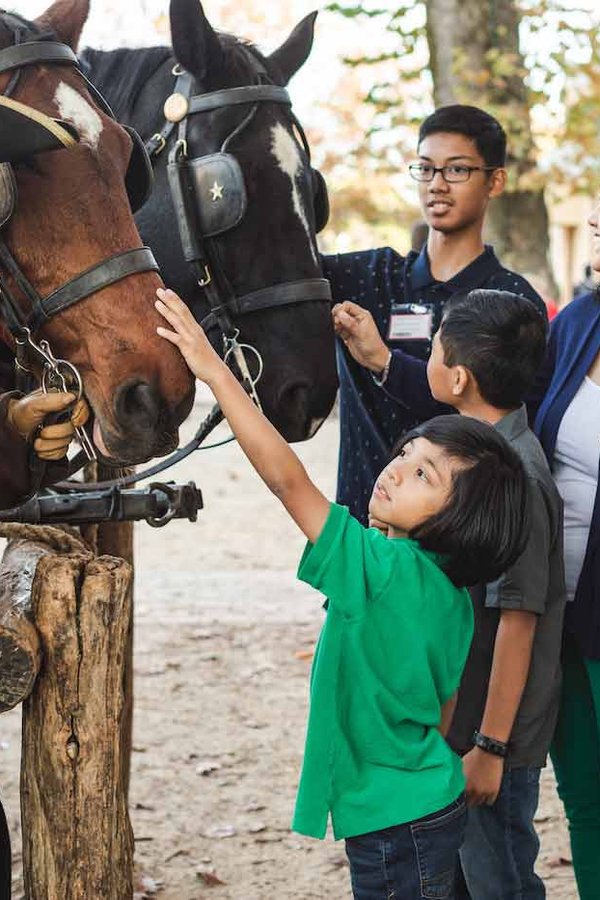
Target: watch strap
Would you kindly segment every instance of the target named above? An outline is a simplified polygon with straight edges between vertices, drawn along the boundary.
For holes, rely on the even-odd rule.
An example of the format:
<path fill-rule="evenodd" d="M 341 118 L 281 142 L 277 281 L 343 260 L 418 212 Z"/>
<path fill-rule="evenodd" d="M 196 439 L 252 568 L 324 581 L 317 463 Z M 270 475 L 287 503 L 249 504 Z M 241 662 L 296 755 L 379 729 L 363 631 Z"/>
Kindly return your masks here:
<path fill-rule="evenodd" d="M 499 757 L 505 758 L 508 754 L 509 744 L 487 736 L 475 730 L 473 736 L 473 744 L 486 752 Z"/>

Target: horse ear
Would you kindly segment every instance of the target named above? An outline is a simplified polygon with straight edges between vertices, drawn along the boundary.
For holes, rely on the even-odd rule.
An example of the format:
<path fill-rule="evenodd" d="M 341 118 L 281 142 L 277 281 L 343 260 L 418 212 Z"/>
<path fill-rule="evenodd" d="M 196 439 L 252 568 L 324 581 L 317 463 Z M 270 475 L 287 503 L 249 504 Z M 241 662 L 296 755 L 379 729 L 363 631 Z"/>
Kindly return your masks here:
<path fill-rule="evenodd" d="M 69 45 L 72 49 L 76 50 L 78 45 L 83 27 L 88 17 L 90 4 L 89 0 L 56 0 L 49 8 L 35 20 L 35 25 L 43 29 L 51 29 L 59 40 Z"/>
<path fill-rule="evenodd" d="M 294 29 L 284 43 L 267 58 L 269 69 L 274 69 L 281 76 L 282 84 L 286 85 L 293 76 L 305 62 L 311 52 L 314 36 L 314 27 L 317 14 L 316 11 L 306 16 Z"/>
<path fill-rule="evenodd" d="M 211 80 L 223 68 L 224 58 L 219 38 L 206 17 L 201 3 L 197 0 L 170 0 L 170 17 L 173 52 L 178 63 L 186 70 L 200 80 L 205 79 Z"/>

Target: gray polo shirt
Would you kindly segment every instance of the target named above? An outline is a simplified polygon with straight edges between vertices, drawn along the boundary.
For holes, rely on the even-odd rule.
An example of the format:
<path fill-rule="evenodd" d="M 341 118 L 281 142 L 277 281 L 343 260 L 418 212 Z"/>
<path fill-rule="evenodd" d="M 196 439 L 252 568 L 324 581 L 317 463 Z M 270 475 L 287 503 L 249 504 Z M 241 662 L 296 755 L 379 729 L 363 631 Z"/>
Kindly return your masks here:
<path fill-rule="evenodd" d="M 554 483 L 541 445 L 529 427 L 524 406 L 500 419 L 496 427 L 522 459 L 529 481 L 529 522 L 526 548 L 514 565 L 498 581 L 471 589 L 475 620 L 475 633 L 460 687 L 456 711 L 448 737 L 449 744 L 461 755 L 471 749 L 473 731 L 480 728 L 485 706 L 500 612 L 504 609 L 519 610 L 536 613 L 538 617 L 528 678 L 510 739 L 507 767 L 544 766 L 555 725 L 560 697 L 560 655 L 565 596 L 562 536 L 562 502 Z"/>

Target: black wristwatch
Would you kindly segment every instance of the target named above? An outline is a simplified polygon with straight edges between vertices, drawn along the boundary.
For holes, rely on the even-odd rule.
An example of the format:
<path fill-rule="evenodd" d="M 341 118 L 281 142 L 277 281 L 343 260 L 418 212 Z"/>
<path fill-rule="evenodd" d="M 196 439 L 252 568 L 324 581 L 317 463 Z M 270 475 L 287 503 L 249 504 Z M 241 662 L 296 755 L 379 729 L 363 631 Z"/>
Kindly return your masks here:
<path fill-rule="evenodd" d="M 486 752 L 499 757 L 505 758 L 508 753 L 509 745 L 506 743 L 496 739 L 486 736 L 475 729 L 473 736 L 473 744 Z"/>

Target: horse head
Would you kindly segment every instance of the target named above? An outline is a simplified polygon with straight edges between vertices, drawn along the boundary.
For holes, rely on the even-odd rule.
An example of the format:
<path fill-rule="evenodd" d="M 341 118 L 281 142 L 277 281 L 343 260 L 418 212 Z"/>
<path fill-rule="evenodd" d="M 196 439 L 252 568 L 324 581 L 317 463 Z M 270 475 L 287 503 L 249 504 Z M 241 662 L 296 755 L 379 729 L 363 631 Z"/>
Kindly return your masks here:
<path fill-rule="evenodd" d="M 210 276 L 227 299 L 224 304 L 243 342 L 257 350 L 265 366 L 258 390 L 264 412 L 288 440 L 301 440 L 311 436 L 331 410 L 337 388 L 333 335 L 328 297 L 313 290 L 322 274 L 315 234 L 326 218 L 326 192 L 320 175 L 312 169 L 305 137 L 287 102 L 281 102 L 282 89 L 305 61 L 312 48 L 315 14 L 306 17 L 275 52 L 265 57 L 253 45 L 212 29 L 198 0 L 171 0 L 170 13 L 174 57 L 162 67 L 162 79 L 154 77 L 139 97 L 133 121 L 146 134 L 149 126 L 156 130 L 157 93 L 162 102 L 175 86 L 171 70 L 191 76 L 193 101 L 185 118 L 185 151 L 195 170 L 195 177 L 212 192 L 199 212 L 213 270 Z M 163 153 L 157 154 L 154 194 L 136 217 L 141 233 L 155 253 L 166 281 L 188 301 L 198 319 L 204 323 L 213 344 L 222 352 L 222 337 L 207 307 L 206 292 L 182 255 L 178 218 L 170 198 L 167 160 L 177 140 L 177 128 Z M 236 94 L 237 102 L 230 104 L 231 90 L 250 85 L 274 85 L 273 102 L 253 102 L 254 95 Z M 224 225 L 209 231 L 218 202 L 223 199 L 223 188 L 232 203 Z M 173 98 L 166 105 L 167 116 L 172 112 Z M 226 154 L 225 172 L 218 168 Z M 254 305 L 259 294 L 262 305 Z"/>
<path fill-rule="evenodd" d="M 0 92 L 26 108 L 53 118 L 76 138 L 68 149 L 36 153 L 14 161 L 17 207 L 2 229 L 1 237 L 23 274 L 41 298 L 51 298 L 56 290 L 104 261 L 142 247 L 126 189 L 133 199 L 144 185 L 140 148 L 103 106 L 75 64 L 43 61 L 14 67 L 0 74 Z M 166 348 L 155 332 L 160 320 L 154 309 L 155 290 L 163 284 L 155 271 L 136 271 L 86 295 L 84 299 L 36 322 L 36 337 L 47 339 L 55 356 L 65 358 L 79 370 L 94 417 L 94 440 L 106 456 L 130 465 L 170 451 L 177 443 L 177 428 L 189 412 L 193 399 L 193 380 L 178 353 Z M 59 42 L 75 49 L 89 10 L 89 0 L 58 0 L 34 23 L 4 13 L 0 18 L 0 50 L 29 42 L 48 47 Z M 25 321 L 33 313 L 17 277 L 2 270 L 2 280 L 14 297 Z M 4 339 L 10 343 L 10 335 L 4 326 Z"/>

